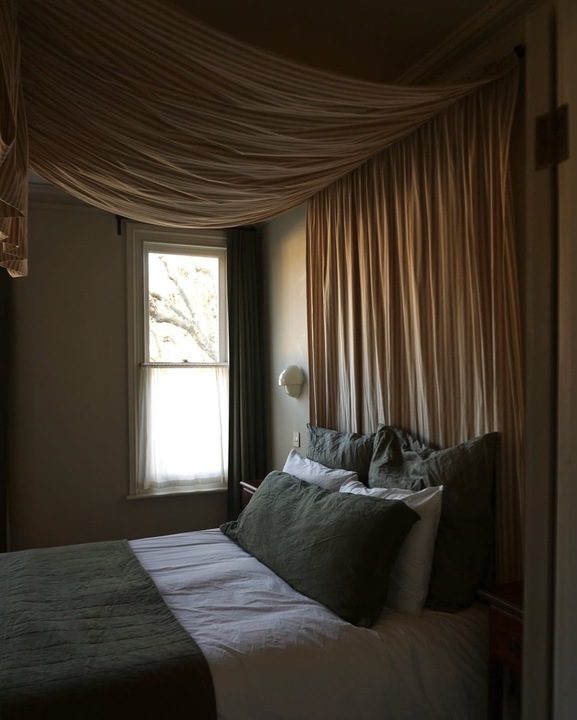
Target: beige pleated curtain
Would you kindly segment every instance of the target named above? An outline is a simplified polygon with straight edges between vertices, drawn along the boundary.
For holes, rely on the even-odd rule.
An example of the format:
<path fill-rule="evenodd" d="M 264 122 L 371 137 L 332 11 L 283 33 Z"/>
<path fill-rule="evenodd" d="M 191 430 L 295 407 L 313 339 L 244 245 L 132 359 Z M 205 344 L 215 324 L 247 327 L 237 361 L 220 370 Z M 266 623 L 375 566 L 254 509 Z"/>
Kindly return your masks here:
<path fill-rule="evenodd" d="M 308 204 L 307 233 L 307 268 L 311 423 L 333 428 L 371 433 L 379 422 L 399 426 L 440 447 L 448 447 L 495 429 L 502 434 L 497 482 L 497 577 L 503 581 L 521 577 L 521 517 L 523 498 L 523 371 L 520 311 L 509 178 L 509 140 L 516 94 L 517 72 L 511 73 L 466 97 L 405 138 L 315 196 Z"/>
<path fill-rule="evenodd" d="M 5 267 L 12 275 L 26 275 L 28 254 L 26 229 L 28 166 L 28 141 L 20 79 L 20 49 L 14 4 L 5 0 L 0 0 L 0 267 Z"/>
<path fill-rule="evenodd" d="M 208 27 L 178 6 L 159 0 L 0 0 L 1 69 L 0 94 L 0 218 L 18 262 L 3 249 L 0 253 L 0 263 L 16 274 L 26 274 L 25 223 L 12 224 L 9 218 L 26 216 L 26 140 L 30 147 L 29 166 L 42 177 L 80 199 L 111 212 L 143 222 L 182 227 L 231 227 L 256 223 L 292 209 L 490 78 L 453 87 L 409 88 L 370 83 L 316 70 L 251 47 Z M 23 56 L 20 68 L 18 35 Z"/>

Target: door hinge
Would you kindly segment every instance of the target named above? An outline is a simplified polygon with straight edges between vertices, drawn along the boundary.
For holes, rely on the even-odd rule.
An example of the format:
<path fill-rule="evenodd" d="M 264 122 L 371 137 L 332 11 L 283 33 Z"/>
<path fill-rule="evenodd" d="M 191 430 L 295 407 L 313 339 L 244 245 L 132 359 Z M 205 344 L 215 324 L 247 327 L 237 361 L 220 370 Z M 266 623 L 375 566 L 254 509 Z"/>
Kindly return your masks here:
<path fill-rule="evenodd" d="M 535 164 L 537 170 L 554 166 L 569 158 L 568 104 L 565 104 L 546 114 L 536 118 L 535 125 Z"/>

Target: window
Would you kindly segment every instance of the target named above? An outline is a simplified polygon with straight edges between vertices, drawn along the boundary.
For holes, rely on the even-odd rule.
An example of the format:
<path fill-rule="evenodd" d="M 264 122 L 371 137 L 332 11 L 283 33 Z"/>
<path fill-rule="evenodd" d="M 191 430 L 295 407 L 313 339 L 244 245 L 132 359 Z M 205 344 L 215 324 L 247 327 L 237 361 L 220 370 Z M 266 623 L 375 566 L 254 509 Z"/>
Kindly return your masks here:
<path fill-rule="evenodd" d="M 228 369 L 226 271 L 226 243 L 223 231 L 177 230 L 127 224 L 129 283 L 129 402 L 131 451 L 130 494 L 136 496 L 192 491 L 225 489 L 227 480 L 228 442 Z"/>

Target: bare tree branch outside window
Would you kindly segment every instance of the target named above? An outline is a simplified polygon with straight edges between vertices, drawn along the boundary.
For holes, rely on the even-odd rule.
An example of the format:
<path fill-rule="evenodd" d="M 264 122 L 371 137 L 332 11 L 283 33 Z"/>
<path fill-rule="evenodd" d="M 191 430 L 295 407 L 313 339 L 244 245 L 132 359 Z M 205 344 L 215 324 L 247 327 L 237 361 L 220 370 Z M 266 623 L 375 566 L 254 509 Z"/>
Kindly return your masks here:
<path fill-rule="evenodd" d="M 218 260 L 213 257 L 149 253 L 149 362 L 218 362 L 219 354 L 218 279 Z"/>

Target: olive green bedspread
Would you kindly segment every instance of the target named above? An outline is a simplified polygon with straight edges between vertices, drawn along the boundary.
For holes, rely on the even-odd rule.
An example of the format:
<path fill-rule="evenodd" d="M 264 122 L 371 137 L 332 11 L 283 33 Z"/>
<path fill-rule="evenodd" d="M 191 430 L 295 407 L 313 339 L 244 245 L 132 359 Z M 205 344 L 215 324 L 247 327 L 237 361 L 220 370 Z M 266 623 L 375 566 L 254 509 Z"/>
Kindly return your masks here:
<path fill-rule="evenodd" d="M 191 720 L 214 720 L 216 716 L 214 694 L 209 667 L 198 645 L 183 629 L 165 604 L 152 580 L 142 567 L 125 540 L 44 549 L 22 551 L 0 555 L 0 719 L 5 720 L 82 720 L 122 718 L 187 718 Z"/>

